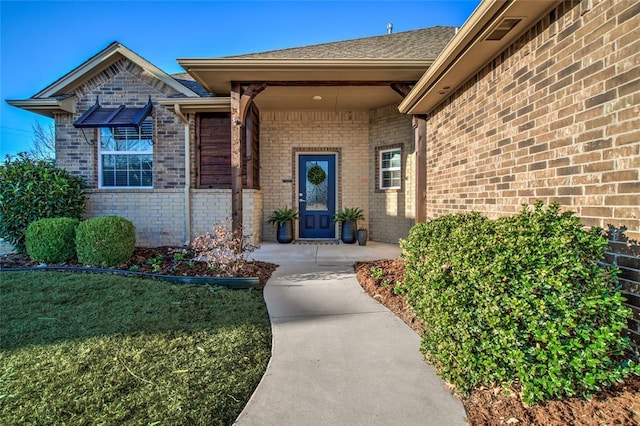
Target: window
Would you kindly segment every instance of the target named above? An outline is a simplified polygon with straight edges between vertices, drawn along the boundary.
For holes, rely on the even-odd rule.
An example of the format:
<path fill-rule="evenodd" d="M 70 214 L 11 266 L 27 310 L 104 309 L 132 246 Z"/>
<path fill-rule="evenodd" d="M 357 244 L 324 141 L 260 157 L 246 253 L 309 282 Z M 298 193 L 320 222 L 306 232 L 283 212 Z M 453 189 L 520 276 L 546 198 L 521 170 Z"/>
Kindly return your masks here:
<path fill-rule="evenodd" d="M 153 188 L 153 118 L 149 116 L 141 124 L 139 128 L 131 127 L 100 128 L 99 163 L 100 187 L 107 188 Z"/>
<path fill-rule="evenodd" d="M 379 185 L 380 189 L 401 189 L 401 149 L 399 148 L 384 150 L 379 151 Z"/>

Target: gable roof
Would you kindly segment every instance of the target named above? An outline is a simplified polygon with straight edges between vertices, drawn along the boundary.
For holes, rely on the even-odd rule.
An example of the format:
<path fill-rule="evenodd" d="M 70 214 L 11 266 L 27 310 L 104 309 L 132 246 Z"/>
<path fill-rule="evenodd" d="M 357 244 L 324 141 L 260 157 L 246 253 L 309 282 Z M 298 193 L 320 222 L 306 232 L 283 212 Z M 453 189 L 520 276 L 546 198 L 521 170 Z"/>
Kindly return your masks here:
<path fill-rule="evenodd" d="M 68 93 L 72 87 L 76 86 L 86 79 L 98 73 L 113 63 L 120 57 L 124 57 L 141 67 L 172 88 L 186 96 L 197 96 L 196 93 L 173 78 L 157 67 L 118 42 L 112 42 L 110 45 L 44 89 L 32 97 L 35 98 L 44 98 Z"/>
<path fill-rule="evenodd" d="M 293 82 L 303 82 L 310 86 L 324 82 L 332 82 L 336 86 L 341 86 L 343 82 L 350 84 L 354 82 L 415 83 L 455 34 L 455 28 L 440 26 L 405 32 L 301 47 L 235 56 L 212 58 L 178 59 L 178 63 L 202 86 L 211 93 L 222 94 L 229 93 L 231 81 L 248 82 L 265 82 L 283 85 Z"/>
<path fill-rule="evenodd" d="M 30 98 L 22 100 L 6 100 L 10 105 L 51 117 L 53 113 L 60 111 L 74 113 L 76 112 L 75 104 L 77 101 L 76 97 L 71 95 L 72 90 L 112 65 L 121 58 L 126 58 L 177 92 L 177 96 L 190 97 L 197 97 L 201 96 L 198 92 L 197 83 L 187 83 L 182 80 L 175 79 L 157 67 L 118 42 L 113 42 L 104 49 Z"/>
<path fill-rule="evenodd" d="M 225 58 L 260 59 L 355 59 L 359 58 L 386 59 L 434 59 L 448 43 L 455 33 L 455 27 L 438 26 L 390 34 L 298 47 L 240 55 L 230 56 Z"/>

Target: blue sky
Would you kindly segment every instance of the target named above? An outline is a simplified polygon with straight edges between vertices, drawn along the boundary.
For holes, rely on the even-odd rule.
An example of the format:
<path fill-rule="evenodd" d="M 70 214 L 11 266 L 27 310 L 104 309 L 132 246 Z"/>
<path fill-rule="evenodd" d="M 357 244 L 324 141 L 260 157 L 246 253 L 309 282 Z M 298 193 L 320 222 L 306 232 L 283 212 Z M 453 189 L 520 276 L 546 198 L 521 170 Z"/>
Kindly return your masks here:
<path fill-rule="evenodd" d="M 0 6 L 0 155 L 0 162 L 7 155 L 29 150 L 33 141 L 32 127 L 37 120 L 45 127 L 53 120 L 9 106 L 4 100 L 29 98 L 116 40 L 168 73 L 183 72 L 175 58 L 218 57 L 386 34 L 386 25 L 392 22 L 394 33 L 438 25 L 461 26 L 478 4 L 480 0 L 418 1 L 140 1 L 1 1 Z"/>

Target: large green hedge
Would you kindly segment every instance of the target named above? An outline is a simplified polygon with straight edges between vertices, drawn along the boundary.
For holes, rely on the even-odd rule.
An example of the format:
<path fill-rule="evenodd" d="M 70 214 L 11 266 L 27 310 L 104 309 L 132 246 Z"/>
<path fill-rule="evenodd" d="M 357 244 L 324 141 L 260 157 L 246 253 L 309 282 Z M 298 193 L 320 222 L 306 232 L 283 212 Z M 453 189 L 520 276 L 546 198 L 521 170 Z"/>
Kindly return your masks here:
<path fill-rule="evenodd" d="M 435 365 L 444 379 L 454 384 L 464 396 L 477 386 L 508 386 L 521 389 L 523 400 L 530 405 L 548 399 L 577 395 L 587 395 L 640 369 L 624 356 L 630 342 L 621 333 L 630 314 L 617 287 L 617 269 L 600 264 L 608 244 L 597 229 L 586 231 L 572 212 L 562 212 L 556 203 L 545 209 L 540 201 L 533 209 L 526 207 L 513 217 L 491 220 L 476 213 L 444 216 L 429 222 L 416 225 L 402 244 L 406 263 L 405 283 L 398 289 L 405 292 L 416 313 L 429 327 L 422 340 L 422 349 L 427 359 Z"/>
<path fill-rule="evenodd" d="M 4 164 L 0 165 L 0 236 L 10 242 L 20 252 L 25 252 L 25 230 L 30 223 L 43 218 L 66 217 L 81 219 L 85 209 L 84 184 L 81 178 L 71 175 L 68 171 L 58 168 L 47 162 L 33 160 L 26 155 L 22 154 L 14 159 L 7 157 Z"/>
<path fill-rule="evenodd" d="M 92 218 L 80 223 L 76 232 L 76 249 L 79 262 L 90 266 L 111 267 L 117 266 L 129 260 L 133 254 L 135 247 L 135 227 L 131 222 L 124 218 L 117 216 L 103 216 Z"/>

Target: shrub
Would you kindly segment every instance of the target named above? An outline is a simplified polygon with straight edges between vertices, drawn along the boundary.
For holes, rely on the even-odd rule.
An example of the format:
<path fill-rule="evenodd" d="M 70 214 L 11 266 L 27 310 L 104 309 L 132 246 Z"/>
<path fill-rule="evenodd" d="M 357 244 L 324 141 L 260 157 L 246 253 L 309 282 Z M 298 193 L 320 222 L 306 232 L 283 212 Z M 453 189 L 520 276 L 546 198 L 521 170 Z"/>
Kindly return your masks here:
<path fill-rule="evenodd" d="M 47 263 L 54 262 L 64 262 L 70 260 L 76 255 L 75 244 L 75 239 L 76 229 L 79 223 L 78 219 L 68 218 L 46 218 L 35 221 L 28 225 L 25 234 L 25 242 L 27 254 L 35 261 Z"/>
<path fill-rule="evenodd" d="M 545 210 L 539 201 L 533 210 L 525 208 L 515 216 L 492 221 L 476 213 L 444 216 L 430 222 L 416 225 L 402 244 L 406 259 L 406 277 L 402 288 L 416 313 L 430 327 L 423 337 L 422 349 L 429 361 L 436 365 L 441 375 L 464 395 L 477 386 L 519 386 L 524 403 L 534 404 L 544 400 L 576 395 L 587 395 L 624 377 L 632 372 L 639 373 L 638 366 L 623 357 L 629 347 L 629 339 L 620 335 L 631 312 L 623 306 L 616 280 L 617 269 L 600 264 L 608 244 L 598 229 L 584 230 L 578 218 L 571 212 L 560 213 L 558 204 L 554 204 Z"/>
<path fill-rule="evenodd" d="M 231 220 L 227 219 L 222 223 L 213 225 L 213 233 L 207 233 L 197 236 L 191 244 L 191 248 L 194 252 L 197 258 L 204 260 L 208 263 L 209 268 L 217 270 L 222 274 L 228 276 L 238 276 L 247 262 L 247 256 L 257 248 L 247 242 L 248 237 L 244 236 L 241 229 L 234 231 L 231 230 Z"/>
<path fill-rule="evenodd" d="M 78 226 L 76 234 L 76 248 L 79 262 L 84 264 L 93 266 L 112 267 L 124 263 L 130 259 L 135 249 L 135 227 L 130 221 L 118 216 L 104 216 L 90 219 L 83 222 Z"/>
<path fill-rule="evenodd" d="M 5 163 L 0 166 L 0 236 L 10 242 L 20 252 L 25 252 L 25 230 L 30 223 L 43 218 L 66 217 L 80 219 L 84 213 L 85 203 L 82 178 L 71 175 L 68 171 L 58 168 L 47 162 L 34 160 L 22 154 L 12 161 L 7 155 Z"/>

